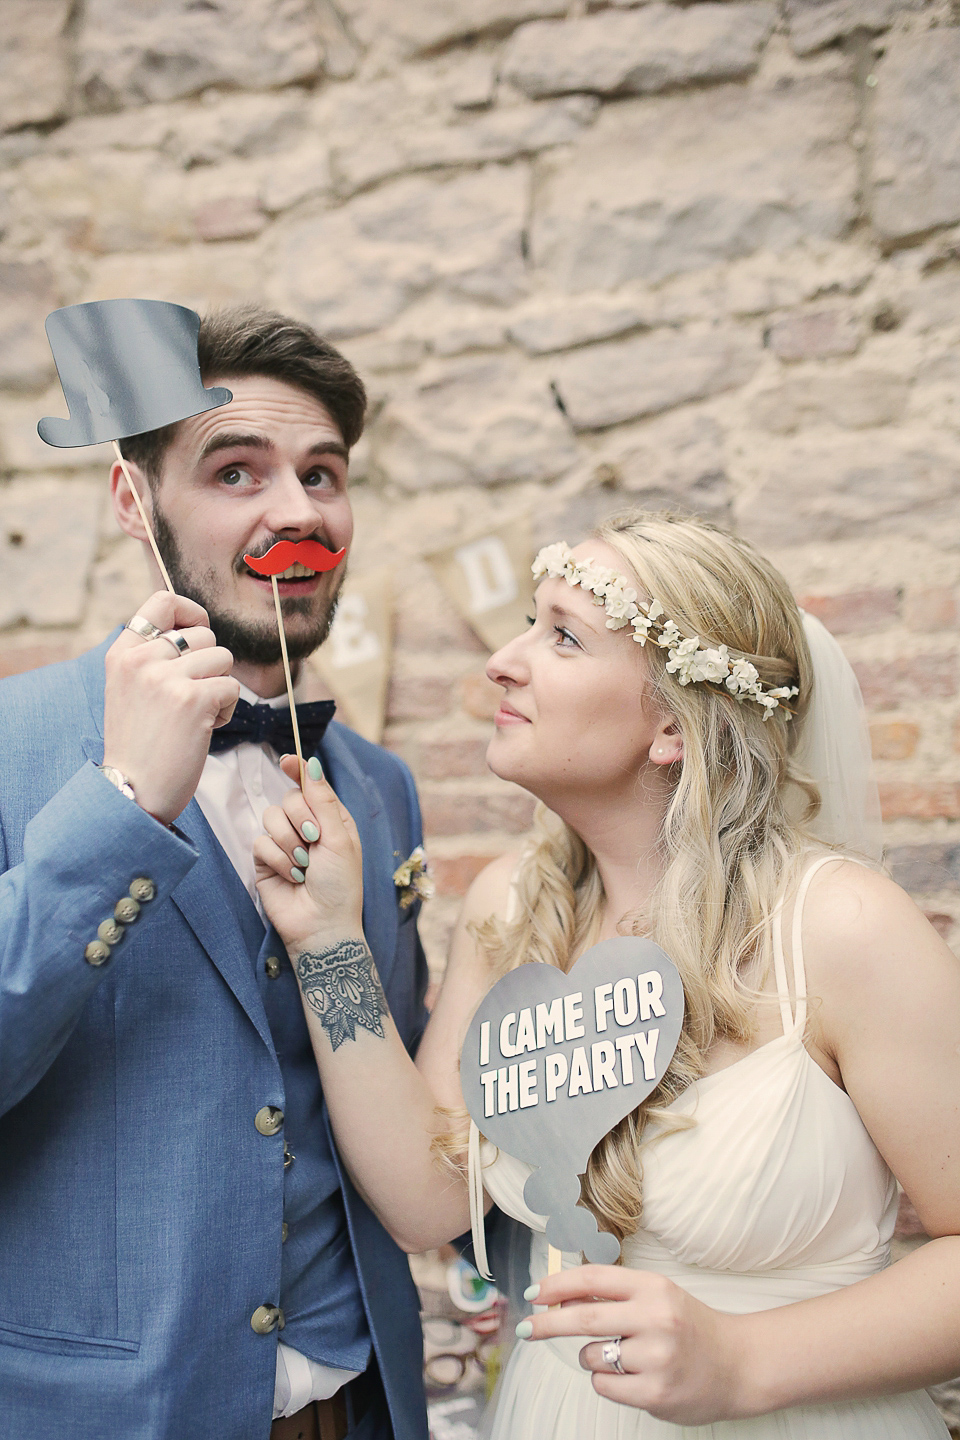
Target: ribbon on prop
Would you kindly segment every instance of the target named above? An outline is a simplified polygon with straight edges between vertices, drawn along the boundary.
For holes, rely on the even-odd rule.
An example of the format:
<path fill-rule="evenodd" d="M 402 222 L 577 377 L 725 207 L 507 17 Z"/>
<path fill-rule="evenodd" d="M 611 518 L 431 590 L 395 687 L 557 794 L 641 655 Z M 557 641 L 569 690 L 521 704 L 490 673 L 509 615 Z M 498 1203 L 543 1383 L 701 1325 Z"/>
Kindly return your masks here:
<path fill-rule="evenodd" d="M 392 569 L 382 568 L 348 580 L 344 585 L 328 640 L 311 658 L 310 664 L 333 695 L 346 722 L 366 739 L 378 744 L 382 738 L 390 673 L 392 641 Z"/>
<path fill-rule="evenodd" d="M 541 962 L 525 963 L 502 978 L 487 994 L 473 1018 L 461 1052 L 461 1081 L 465 1104 L 478 1130 L 504 1152 L 534 1167 L 524 1187 L 524 1200 L 533 1212 L 547 1217 L 546 1238 L 557 1251 L 581 1252 L 593 1263 L 615 1263 L 621 1246 L 613 1235 L 599 1231 L 593 1214 L 580 1205 L 580 1178 L 597 1143 L 657 1088 L 679 1042 L 684 1012 L 683 988 L 678 971 L 664 951 L 647 938 L 619 937 L 599 943 L 584 953 L 568 973 Z"/>
<path fill-rule="evenodd" d="M 534 587 L 531 572 L 532 554 L 528 521 L 522 519 L 427 555 L 425 559 L 460 614 L 489 649 L 495 650 L 524 630 L 530 609 Z"/>
<path fill-rule="evenodd" d="M 284 540 L 277 542 L 261 556 L 244 555 L 244 560 L 248 567 L 260 576 L 270 578 L 276 613 L 280 645 L 301 785 L 304 785 L 305 771 L 282 610 L 277 578 L 297 563 L 314 572 L 326 572 L 336 567 L 344 557 L 347 551 L 331 552 L 315 539 L 306 539 L 298 542 Z"/>

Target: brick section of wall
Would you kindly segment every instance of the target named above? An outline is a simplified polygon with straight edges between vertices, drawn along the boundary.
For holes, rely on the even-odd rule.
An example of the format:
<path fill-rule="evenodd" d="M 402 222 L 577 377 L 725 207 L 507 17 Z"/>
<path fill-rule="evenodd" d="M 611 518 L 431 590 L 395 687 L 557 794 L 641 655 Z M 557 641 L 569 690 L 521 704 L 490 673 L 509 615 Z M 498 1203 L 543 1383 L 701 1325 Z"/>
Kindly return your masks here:
<path fill-rule="evenodd" d="M 902 760 L 910 758 L 915 752 L 920 735 L 920 726 L 912 721 L 891 720 L 875 720 L 869 725 L 873 757 L 877 760 Z"/>
<path fill-rule="evenodd" d="M 521 834 L 530 827 L 535 801 L 524 792 L 506 788 L 493 791 L 469 791 L 464 788 L 453 791 L 438 791 L 428 784 L 420 788 L 425 830 L 429 835 L 446 837 L 495 831 L 514 835 Z"/>
<path fill-rule="evenodd" d="M 880 782 L 880 793 L 882 812 L 885 820 L 908 818 L 927 820 L 939 818 L 960 819 L 960 781 L 924 782 Z"/>
<path fill-rule="evenodd" d="M 799 598 L 801 608 L 817 617 L 835 635 L 879 630 L 888 627 L 899 618 L 901 603 L 900 591 L 890 587 L 865 589 L 834 595 L 806 595 Z"/>
<path fill-rule="evenodd" d="M 478 874 L 491 862 L 492 856 L 488 853 L 473 854 L 467 853 L 452 856 L 434 855 L 431 859 L 431 869 L 437 889 L 437 895 L 445 897 L 462 897 Z"/>
<path fill-rule="evenodd" d="M 862 661 L 854 666 L 866 706 L 872 709 L 895 709 L 902 703 L 951 698 L 957 695 L 960 667 L 956 653 L 934 653 L 907 654 L 888 661 Z"/>
<path fill-rule="evenodd" d="M 955 631 L 960 621 L 960 613 L 958 609 L 957 590 L 947 586 L 936 586 L 907 593 L 904 602 L 904 621 L 910 629 L 918 632 Z"/>
<path fill-rule="evenodd" d="M 424 781 L 439 781 L 480 777 L 488 774 L 485 757 L 490 737 L 471 737 L 455 739 L 424 739 L 417 747 L 415 765 L 418 774 Z"/>
<path fill-rule="evenodd" d="M 955 891 L 960 885 L 960 841 L 894 845 L 888 849 L 886 859 L 892 878 L 911 894 L 919 895 L 932 894 L 942 891 Z"/>

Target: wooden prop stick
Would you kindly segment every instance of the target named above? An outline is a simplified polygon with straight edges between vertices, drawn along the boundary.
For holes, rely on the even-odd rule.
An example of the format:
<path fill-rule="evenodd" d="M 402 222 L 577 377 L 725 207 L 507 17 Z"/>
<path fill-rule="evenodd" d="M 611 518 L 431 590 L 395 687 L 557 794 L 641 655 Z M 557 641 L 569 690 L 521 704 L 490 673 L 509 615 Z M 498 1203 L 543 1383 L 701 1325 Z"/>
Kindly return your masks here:
<path fill-rule="evenodd" d="M 135 502 L 155 558 L 167 589 L 171 594 L 176 593 L 157 545 L 151 524 L 117 441 L 113 440 L 112 444 L 116 456 Z"/>
<path fill-rule="evenodd" d="M 295 747 L 299 768 L 301 790 L 303 788 L 305 777 L 305 770 L 298 725 L 293 689 L 293 685 L 287 650 L 282 612 L 276 575 L 272 573 L 270 577 L 277 618 L 282 658 L 288 695 Z"/>
<path fill-rule="evenodd" d="M 562 1269 L 562 1251 L 556 1248 L 552 1245 L 548 1244 L 548 1275 L 558 1274 Z M 550 1307 L 552 1309 L 562 1308 L 557 1304 Z"/>
<path fill-rule="evenodd" d="M 297 757 L 299 765 L 301 789 L 304 785 L 305 773 L 282 612 L 277 580 L 294 563 L 299 563 L 315 574 L 332 570 L 342 561 L 346 553 L 345 547 L 338 552 L 331 552 L 316 539 L 306 539 L 298 542 L 283 540 L 277 542 L 263 555 L 244 554 L 244 560 L 253 572 L 263 578 L 269 577 L 271 581 Z"/>

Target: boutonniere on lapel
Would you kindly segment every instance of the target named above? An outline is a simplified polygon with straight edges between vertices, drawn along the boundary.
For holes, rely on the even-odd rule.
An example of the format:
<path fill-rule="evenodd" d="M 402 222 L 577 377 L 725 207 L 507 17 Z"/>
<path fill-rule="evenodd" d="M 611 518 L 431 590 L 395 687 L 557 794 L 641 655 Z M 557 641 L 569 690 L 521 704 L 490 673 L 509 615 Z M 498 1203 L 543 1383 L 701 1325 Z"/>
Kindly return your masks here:
<path fill-rule="evenodd" d="M 428 873 L 427 859 L 422 846 L 417 846 L 410 855 L 393 873 L 393 882 L 397 889 L 399 904 L 402 909 L 407 909 L 418 899 L 423 901 L 431 899 L 435 892 L 435 885 Z"/>

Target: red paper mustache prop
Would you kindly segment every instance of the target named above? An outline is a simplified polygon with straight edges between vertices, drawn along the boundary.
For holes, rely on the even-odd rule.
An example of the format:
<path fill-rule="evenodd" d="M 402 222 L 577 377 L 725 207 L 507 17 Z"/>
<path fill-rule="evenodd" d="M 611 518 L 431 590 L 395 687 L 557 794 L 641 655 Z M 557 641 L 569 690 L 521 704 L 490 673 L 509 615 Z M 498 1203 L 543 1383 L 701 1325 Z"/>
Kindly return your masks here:
<path fill-rule="evenodd" d="M 262 557 L 256 558 L 248 554 L 244 555 L 245 563 L 256 573 L 264 577 L 279 575 L 297 561 L 315 572 L 328 572 L 340 563 L 346 553 L 344 548 L 335 553 L 330 551 L 317 540 L 308 539 L 296 543 L 284 540 L 275 543 Z"/>

